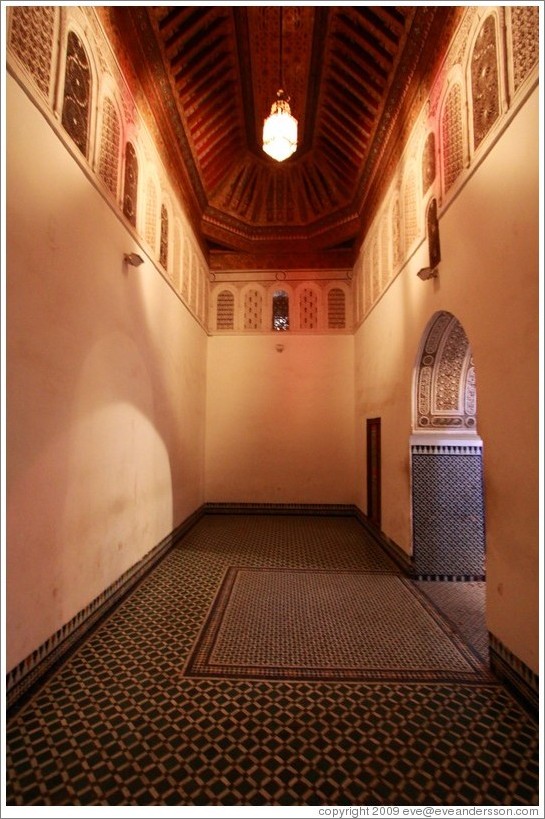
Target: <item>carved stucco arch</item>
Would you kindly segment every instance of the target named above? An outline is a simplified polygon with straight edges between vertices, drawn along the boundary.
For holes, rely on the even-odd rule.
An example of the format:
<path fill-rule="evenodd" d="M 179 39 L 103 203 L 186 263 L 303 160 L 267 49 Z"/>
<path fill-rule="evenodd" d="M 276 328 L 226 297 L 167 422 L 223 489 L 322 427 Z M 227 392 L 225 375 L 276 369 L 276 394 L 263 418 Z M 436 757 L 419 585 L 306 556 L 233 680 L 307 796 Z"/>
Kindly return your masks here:
<path fill-rule="evenodd" d="M 418 432 L 426 430 L 440 432 L 476 432 L 476 396 L 475 371 L 471 348 L 463 327 L 455 316 L 445 311 L 440 311 L 433 316 L 425 330 L 415 369 L 413 400 L 413 431 Z"/>

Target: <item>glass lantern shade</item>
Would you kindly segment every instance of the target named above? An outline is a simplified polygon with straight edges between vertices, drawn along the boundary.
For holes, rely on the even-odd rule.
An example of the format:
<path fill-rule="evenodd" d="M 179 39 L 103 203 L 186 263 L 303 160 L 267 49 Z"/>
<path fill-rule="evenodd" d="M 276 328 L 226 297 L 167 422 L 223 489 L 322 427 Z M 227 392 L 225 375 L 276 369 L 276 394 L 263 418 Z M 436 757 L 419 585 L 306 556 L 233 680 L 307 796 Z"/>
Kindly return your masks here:
<path fill-rule="evenodd" d="M 274 159 L 279 162 L 283 161 L 293 154 L 297 147 L 297 135 L 298 121 L 291 115 L 291 111 L 288 101 L 282 98 L 280 90 L 279 97 L 272 105 L 270 115 L 264 120 L 263 133 L 263 150 Z"/>

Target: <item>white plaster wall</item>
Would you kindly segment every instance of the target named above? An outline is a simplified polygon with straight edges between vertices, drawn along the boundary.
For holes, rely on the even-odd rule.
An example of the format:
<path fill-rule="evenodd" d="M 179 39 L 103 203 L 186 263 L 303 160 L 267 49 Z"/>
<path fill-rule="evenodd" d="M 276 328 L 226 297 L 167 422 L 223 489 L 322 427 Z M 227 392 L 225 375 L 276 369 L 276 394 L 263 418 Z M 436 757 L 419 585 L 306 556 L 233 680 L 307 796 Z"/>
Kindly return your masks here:
<path fill-rule="evenodd" d="M 366 511 L 365 418 L 382 416 L 382 530 L 407 552 L 411 552 L 411 520 L 409 442 L 411 427 L 412 376 L 419 345 L 428 321 L 437 310 L 452 312 L 463 325 L 473 350 L 476 366 L 478 431 L 484 440 L 484 469 L 486 516 L 487 628 L 532 669 L 538 671 L 538 339 L 538 95 L 535 91 L 440 220 L 442 258 L 438 280 L 420 281 L 415 272 L 428 264 L 426 247 L 422 245 L 355 335 L 357 503 Z"/>
<path fill-rule="evenodd" d="M 209 502 L 354 503 L 353 410 L 353 337 L 300 335 L 287 332 L 266 335 L 214 336 L 209 339 L 208 366 L 206 459 L 206 497 Z M 286 348 L 280 353 L 275 350 L 277 342 Z"/>
<path fill-rule="evenodd" d="M 145 255 L 17 84 L 7 76 L 7 140 L 7 669 L 12 668 L 126 571 L 204 501 L 204 422 L 206 375 L 206 335 L 149 260 L 137 269 L 124 266 L 123 253 L 135 250 Z"/>

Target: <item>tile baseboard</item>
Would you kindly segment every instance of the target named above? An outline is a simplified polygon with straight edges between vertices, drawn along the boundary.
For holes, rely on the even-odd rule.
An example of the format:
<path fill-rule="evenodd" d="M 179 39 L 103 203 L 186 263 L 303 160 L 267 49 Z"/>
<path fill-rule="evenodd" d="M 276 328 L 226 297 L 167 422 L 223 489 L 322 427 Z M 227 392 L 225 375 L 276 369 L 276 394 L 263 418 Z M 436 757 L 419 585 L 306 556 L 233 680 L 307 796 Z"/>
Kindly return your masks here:
<path fill-rule="evenodd" d="M 529 710 L 532 715 L 537 716 L 539 709 L 539 676 L 517 657 L 493 634 L 489 632 L 490 665 L 492 670 L 499 679 L 506 684 L 519 701 Z"/>
<path fill-rule="evenodd" d="M 28 656 L 6 674 L 6 708 L 10 714 L 24 703 L 28 697 L 65 658 L 67 654 L 79 644 L 112 610 L 157 564 L 180 538 L 188 532 L 204 514 L 203 505 L 180 524 L 167 536 L 69 621 L 60 628 Z"/>

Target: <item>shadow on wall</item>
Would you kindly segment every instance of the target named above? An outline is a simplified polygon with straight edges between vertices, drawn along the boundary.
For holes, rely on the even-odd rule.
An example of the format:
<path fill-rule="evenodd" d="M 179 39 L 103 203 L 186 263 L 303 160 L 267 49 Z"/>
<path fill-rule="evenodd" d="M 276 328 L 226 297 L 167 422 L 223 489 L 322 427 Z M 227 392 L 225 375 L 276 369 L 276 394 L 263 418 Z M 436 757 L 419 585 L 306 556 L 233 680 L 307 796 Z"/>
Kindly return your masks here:
<path fill-rule="evenodd" d="M 28 110 L 23 93 L 16 90 L 26 106 L 20 111 L 15 105 L 13 115 L 35 139 L 43 137 L 47 165 L 29 147 L 27 139 L 11 135 L 8 185 L 17 189 L 17 199 L 9 198 L 7 239 L 10 249 L 7 283 L 8 429 L 9 450 L 7 475 L 8 669 L 20 662 L 152 548 L 203 502 L 205 334 L 150 262 L 128 275 L 122 258 L 130 235 L 33 108 Z M 38 192 L 50 190 L 46 209 Z"/>

